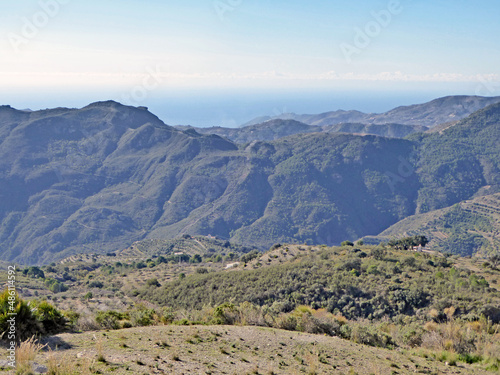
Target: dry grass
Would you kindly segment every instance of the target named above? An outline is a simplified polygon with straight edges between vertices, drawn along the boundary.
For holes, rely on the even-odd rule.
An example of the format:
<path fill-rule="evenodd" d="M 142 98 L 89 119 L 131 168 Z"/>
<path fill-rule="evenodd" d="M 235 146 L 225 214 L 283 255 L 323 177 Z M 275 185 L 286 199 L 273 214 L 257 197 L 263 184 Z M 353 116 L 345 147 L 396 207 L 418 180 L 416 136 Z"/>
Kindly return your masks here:
<path fill-rule="evenodd" d="M 93 363 L 88 359 L 84 360 L 82 364 L 73 358 L 67 355 L 62 356 L 58 356 L 57 353 L 52 353 L 48 357 L 47 362 L 47 366 L 48 370 L 47 375 L 92 375 L 93 372 L 91 370 Z"/>
<path fill-rule="evenodd" d="M 33 337 L 21 343 L 19 347 L 16 350 L 16 362 L 17 366 L 16 375 L 25 375 L 32 374 L 32 363 L 44 345 L 37 343 L 37 340 Z"/>
<path fill-rule="evenodd" d="M 105 363 L 106 361 L 106 359 L 104 355 L 104 349 L 103 345 L 102 338 L 98 338 L 96 342 L 97 360 L 99 362 Z"/>

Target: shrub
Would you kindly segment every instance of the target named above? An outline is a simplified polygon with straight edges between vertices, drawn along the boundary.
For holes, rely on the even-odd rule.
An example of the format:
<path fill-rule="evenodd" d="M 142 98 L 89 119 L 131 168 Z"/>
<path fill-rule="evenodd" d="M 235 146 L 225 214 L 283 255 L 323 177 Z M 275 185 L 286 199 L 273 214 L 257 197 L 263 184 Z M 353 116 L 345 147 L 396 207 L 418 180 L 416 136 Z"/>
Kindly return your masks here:
<path fill-rule="evenodd" d="M 253 304 L 249 302 L 244 302 L 238 306 L 239 318 L 239 323 L 243 325 L 264 326 L 269 325 L 266 321 L 265 314 L 262 308 Z"/>
<path fill-rule="evenodd" d="M 63 311 L 63 314 L 66 319 L 66 325 L 70 328 L 74 328 L 76 325 L 80 317 L 80 314 L 74 311 Z"/>
<path fill-rule="evenodd" d="M 162 315 L 160 319 L 163 324 L 171 324 L 176 318 L 176 314 L 174 310 L 171 308 L 167 307 L 162 310 Z"/>
<path fill-rule="evenodd" d="M 34 278 L 40 278 L 44 279 L 45 277 L 45 275 L 43 271 L 38 267 L 34 266 L 23 270 L 23 275 L 28 276 Z"/>
<path fill-rule="evenodd" d="M 377 247 L 371 250 L 371 255 L 374 259 L 379 260 L 384 260 L 386 253 L 386 251 L 382 248 Z"/>
<path fill-rule="evenodd" d="M 68 321 L 64 315 L 58 310 L 53 306 L 46 301 L 41 302 L 33 304 L 34 308 L 33 311 L 36 318 L 42 325 L 43 333 L 46 334 L 54 334 L 62 332 L 67 328 Z"/>
<path fill-rule="evenodd" d="M 107 329 L 111 329 L 115 330 L 121 328 L 120 321 L 128 318 L 129 317 L 125 314 L 111 310 L 106 311 L 99 311 L 96 316 L 95 321 L 99 324 L 101 328 Z"/>
<path fill-rule="evenodd" d="M 156 278 L 151 278 L 153 279 L 148 279 L 146 282 L 147 286 L 160 287 L 161 285 Z"/>
<path fill-rule="evenodd" d="M 294 331 L 298 330 L 297 329 L 297 324 L 298 324 L 296 316 L 289 314 L 281 314 L 276 319 L 275 323 L 277 328 L 285 330 Z"/>
<path fill-rule="evenodd" d="M 0 296 L 0 329 L 3 340 L 9 336 L 11 326 L 8 320 L 12 318 L 11 313 L 15 313 L 15 330 L 16 336 L 15 338 L 18 342 L 26 340 L 34 336 L 59 333 L 63 331 L 67 328 L 67 320 L 62 313 L 46 301 L 31 304 L 24 301 L 13 291 L 5 290 Z"/>
<path fill-rule="evenodd" d="M 387 347 L 393 345 L 392 338 L 384 332 L 376 331 L 378 330 L 371 326 L 365 326 L 360 324 L 356 324 L 352 327 L 351 332 L 350 339 L 355 342 L 361 344 L 377 347 Z"/>
<path fill-rule="evenodd" d="M 102 282 L 98 281 L 93 281 L 89 283 L 88 287 L 91 288 L 99 288 L 99 289 L 104 287 L 104 284 Z"/>
<path fill-rule="evenodd" d="M 190 263 L 200 263 L 202 262 L 202 258 L 200 254 L 196 254 L 190 259 Z"/>
<path fill-rule="evenodd" d="M 350 241 L 343 241 L 341 244 L 341 246 L 354 246 L 354 243 Z"/>
<path fill-rule="evenodd" d="M 131 310 L 129 314 L 131 323 L 134 326 L 149 326 L 155 324 L 156 320 L 156 311 L 153 309 L 149 309 L 142 304 L 138 304 L 133 310 Z"/>
<path fill-rule="evenodd" d="M 212 323 L 222 325 L 230 325 L 234 324 L 237 320 L 238 313 L 236 308 L 234 304 L 230 303 L 225 303 L 220 305 L 213 310 L 213 316 Z"/>
<path fill-rule="evenodd" d="M 240 261 L 244 263 L 250 262 L 252 260 L 256 258 L 260 255 L 260 252 L 256 250 L 254 250 L 250 252 L 241 256 Z"/>
<path fill-rule="evenodd" d="M 45 280 L 45 284 L 48 288 L 48 289 L 54 293 L 64 292 L 68 290 L 68 288 L 65 284 L 58 281 L 58 280 L 51 278 L 49 278 Z"/>
<path fill-rule="evenodd" d="M 11 313 L 16 314 L 15 319 L 15 338 L 18 342 L 23 341 L 43 333 L 43 326 L 37 319 L 28 303 L 19 298 L 18 294 L 16 292 L 6 289 L 0 296 L 0 330 L 2 339 L 8 339 L 11 341 L 10 333 L 12 333 L 9 321 L 12 317 Z"/>
<path fill-rule="evenodd" d="M 92 292 L 87 292 L 83 297 L 84 300 L 89 300 L 93 298 L 93 296 Z"/>

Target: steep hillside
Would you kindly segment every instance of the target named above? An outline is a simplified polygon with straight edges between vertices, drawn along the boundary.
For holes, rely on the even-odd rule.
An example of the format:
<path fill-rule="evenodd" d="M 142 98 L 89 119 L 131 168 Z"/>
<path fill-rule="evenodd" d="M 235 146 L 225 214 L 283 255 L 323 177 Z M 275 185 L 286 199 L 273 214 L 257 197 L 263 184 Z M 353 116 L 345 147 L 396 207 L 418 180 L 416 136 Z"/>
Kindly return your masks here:
<path fill-rule="evenodd" d="M 477 112 L 454 125 L 438 133 L 426 134 L 413 134 L 409 138 L 419 143 L 419 159 L 416 168 L 422 187 L 419 192 L 417 207 L 417 213 L 423 213 L 433 210 L 447 207 L 477 195 L 483 195 L 496 193 L 500 191 L 500 146 L 498 142 L 500 138 L 500 104 L 495 104 Z"/>
<path fill-rule="evenodd" d="M 31 112 L 18 111 L 8 107 L 0 108 L 0 234 L 1 259 L 28 263 L 46 263 L 78 253 L 104 253 L 126 248 L 136 241 L 177 238 L 182 235 L 212 235 L 248 247 L 257 246 L 265 249 L 277 242 L 319 243 L 334 244 L 368 235 L 375 235 L 408 216 L 450 206 L 475 196 L 496 193 L 500 186 L 499 159 L 500 105 L 493 105 L 440 132 L 412 134 L 409 139 L 392 139 L 369 135 L 362 136 L 342 133 L 320 133 L 298 134 L 271 141 L 239 145 L 215 135 L 202 135 L 191 129 L 183 131 L 167 126 L 144 108 L 126 107 L 114 102 L 93 103 L 82 109 L 59 109 Z"/>
<path fill-rule="evenodd" d="M 0 241 L 3 259 L 14 259 L 30 263 L 48 261 L 54 257 L 60 258 L 76 252 L 116 250 L 144 237 L 148 230 L 166 214 L 173 219 L 184 216 L 183 211 L 201 204 L 212 196 L 220 194 L 225 182 L 216 183 L 217 177 L 199 176 L 198 181 L 213 181 L 199 198 L 192 197 L 189 204 L 177 210 L 166 203 L 178 185 L 193 185 L 194 181 L 188 172 L 197 158 L 208 160 L 207 155 L 212 155 L 211 162 L 217 162 L 220 152 L 227 157 L 238 147 L 216 136 L 203 137 L 196 133 L 186 134 L 165 125 L 155 116 L 144 109 L 128 107 L 112 102 L 93 104 L 80 110 L 60 109 L 26 113 L 4 107 L 0 112 L 0 221 Z"/>
<path fill-rule="evenodd" d="M 334 244 L 353 237 L 359 232 L 372 233 L 379 227 L 384 227 L 398 217 L 404 217 L 415 209 L 414 203 L 418 189 L 417 175 L 409 176 L 409 183 L 391 186 L 387 181 L 386 172 L 397 173 L 401 163 L 400 158 L 411 160 L 414 145 L 409 141 L 368 136 L 337 135 L 333 134 L 306 134 L 282 139 L 268 145 L 260 144 L 249 146 L 249 150 L 265 157 L 263 152 L 268 152 L 267 148 L 272 147 L 274 152 L 268 155 L 275 166 L 273 172 L 267 179 L 272 194 L 260 218 L 232 233 L 233 241 L 241 243 L 255 243 L 267 247 L 271 244 L 265 240 L 271 238 L 276 242 L 301 242 Z"/>
<path fill-rule="evenodd" d="M 368 114 L 357 111 L 347 111 L 341 110 L 314 115 L 299 115 L 291 113 L 265 118 L 259 118 L 244 125 L 246 126 L 257 124 L 270 119 L 283 119 L 300 121 L 307 124 L 320 126 L 345 123 L 384 124 L 391 123 L 432 127 L 445 123 L 462 119 L 479 110 L 493 104 L 500 102 L 500 97 L 456 96 L 449 96 L 434 100 L 430 102 L 422 104 L 407 106 L 402 106 L 381 114 L 370 113 Z"/>
<path fill-rule="evenodd" d="M 379 236 L 364 238 L 365 242 L 370 243 L 386 242 L 393 238 L 399 238 L 424 233 L 430 240 L 429 247 L 434 250 L 466 256 L 477 253 L 484 256 L 496 252 L 500 249 L 500 194 L 495 194 L 464 201 L 451 207 L 433 211 L 423 214 L 411 216 L 383 231 Z"/>

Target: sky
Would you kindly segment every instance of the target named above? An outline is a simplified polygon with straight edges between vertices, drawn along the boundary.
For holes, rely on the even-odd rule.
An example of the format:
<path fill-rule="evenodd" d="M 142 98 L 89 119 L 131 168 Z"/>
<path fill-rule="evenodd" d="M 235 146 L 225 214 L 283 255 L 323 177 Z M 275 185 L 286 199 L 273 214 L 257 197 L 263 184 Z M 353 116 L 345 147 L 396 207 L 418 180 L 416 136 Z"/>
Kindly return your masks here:
<path fill-rule="evenodd" d="M 14 1 L 0 0 L 0 104 L 9 104 L 17 108 L 80 107 L 94 101 L 113 99 L 125 104 L 147 106 L 168 123 L 235 126 L 254 115 L 275 114 L 283 111 L 313 113 L 341 108 L 380 112 L 398 105 L 426 101 L 440 96 L 457 94 L 491 96 L 500 95 L 500 2 L 496 0 L 384 0 L 339 1 L 335 0 L 167 0 L 28 0 Z"/>

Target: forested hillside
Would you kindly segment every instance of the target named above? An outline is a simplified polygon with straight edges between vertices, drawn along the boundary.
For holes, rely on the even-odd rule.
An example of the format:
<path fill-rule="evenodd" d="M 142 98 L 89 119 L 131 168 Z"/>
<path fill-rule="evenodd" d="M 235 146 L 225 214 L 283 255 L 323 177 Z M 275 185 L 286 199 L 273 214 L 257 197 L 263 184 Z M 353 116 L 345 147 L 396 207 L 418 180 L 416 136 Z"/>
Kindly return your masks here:
<path fill-rule="evenodd" d="M 114 102 L 101 102 L 79 109 L 58 109 L 33 112 L 18 111 L 8 107 L 0 108 L 0 241 L 2 259 L 30 263 L 42 263 L 84 252 L 107 252 L 126 248 L 136 241 L 146 239 L 168 239 L 184 235 L 211 235 L 243 245 L 266 248 L 277 242 L 319 243 L 334 244 L 368 235 L 375 235 L 408 216 L 450 206 L 477 195 L 492 194 L 499 190 L 500 130 L 500 105 L 493 105 L 440 132 L 414 134 L 405 139 L 330 133 L 297 134 L 270 142 L 254 142 L 245 145 L 237 144 L 216 135 L 201 135 L 192 130 L 181 131 L 166 125 L 144 108 L 126 107 Z"/>

